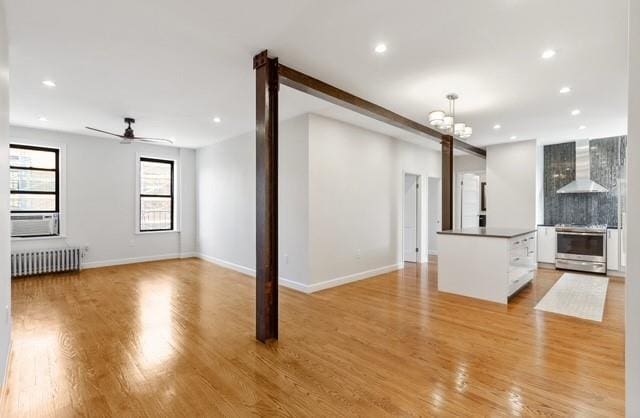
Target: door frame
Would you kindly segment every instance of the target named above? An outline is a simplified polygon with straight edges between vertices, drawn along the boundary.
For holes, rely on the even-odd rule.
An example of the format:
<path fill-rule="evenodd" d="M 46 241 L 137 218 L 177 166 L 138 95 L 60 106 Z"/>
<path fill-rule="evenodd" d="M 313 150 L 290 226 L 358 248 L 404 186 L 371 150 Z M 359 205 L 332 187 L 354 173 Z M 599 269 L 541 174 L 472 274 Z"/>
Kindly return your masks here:
<path fill-rule="evenodd" d="M 423 262 L 422 252 L 423 254 L 422 225 L 423 225 L 422 212 L 423 188 L 424 190 L 423 177 L 421 174 L 409 171 L 403 169 L 401 179 L 401 191 L 400 195 L 401 203 L 401 241 L 400 245 L 401 249 L 401 262 L 404 266 L 405 261 L 404 257 L 405 253 L 404 242 L 405 235 L 404 231 L 405 227 L 405 195 L 404 191 L 406 174 L 416 176 L 416 181 L 418 185 L 417 189 L 416 228 L 416 241 L 418 250 L 416 256 L 416 263 L 418 264 Z"/>

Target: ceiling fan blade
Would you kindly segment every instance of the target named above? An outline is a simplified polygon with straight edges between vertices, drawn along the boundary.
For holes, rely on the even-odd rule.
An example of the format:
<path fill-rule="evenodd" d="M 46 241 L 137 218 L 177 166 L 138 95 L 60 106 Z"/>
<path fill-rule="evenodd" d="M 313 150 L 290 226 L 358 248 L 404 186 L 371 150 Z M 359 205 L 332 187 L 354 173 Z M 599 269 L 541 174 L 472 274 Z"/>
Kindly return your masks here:
<path fill-rule="evenodd" d="M 139 137 L 135 137 L 134 140 L 142 142 L 151 143 L 162 143 L 173 144 L 173 141 L 168 139 L 155 138 Z"/>
<path fill-rule="evenodd" d="M 123 136 L 121 135 L 106 131 L 90 127 L 86 126 L 88 127 L 84 127 L 87 129 L 102 133 L 114 136 L 121 138 L 123 138 Z"/>

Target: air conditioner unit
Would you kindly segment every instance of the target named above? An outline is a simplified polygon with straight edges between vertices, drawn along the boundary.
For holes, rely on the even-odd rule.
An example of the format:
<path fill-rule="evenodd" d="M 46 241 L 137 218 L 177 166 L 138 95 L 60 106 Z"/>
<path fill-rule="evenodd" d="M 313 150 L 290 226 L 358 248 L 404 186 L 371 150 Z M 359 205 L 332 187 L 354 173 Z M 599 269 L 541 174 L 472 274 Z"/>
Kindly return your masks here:
<path fill-rule="evenodd" d="M 11 237 L 24 237 L 47 236 L 58 235 L 58 213 L 37 214 L 35 213 L 23 213 L 19 214 L 11 214 Z"/>

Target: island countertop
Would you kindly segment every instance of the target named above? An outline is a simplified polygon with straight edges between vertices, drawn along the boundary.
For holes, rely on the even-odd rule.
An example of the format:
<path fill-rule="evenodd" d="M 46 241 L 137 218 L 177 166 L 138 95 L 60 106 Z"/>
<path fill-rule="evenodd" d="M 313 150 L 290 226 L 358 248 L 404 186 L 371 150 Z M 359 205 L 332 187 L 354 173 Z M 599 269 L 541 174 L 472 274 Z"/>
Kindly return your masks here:
<path fill-rule="evenodd" d="M 503 238 L 513 238 L 537 231 L 535 228 L 512 228 L 480 227 L 471 228 L 455 229 L 443 231 L 439 231 L 437 234 L 448 235 L 476 236 L 480 237 Z"/>

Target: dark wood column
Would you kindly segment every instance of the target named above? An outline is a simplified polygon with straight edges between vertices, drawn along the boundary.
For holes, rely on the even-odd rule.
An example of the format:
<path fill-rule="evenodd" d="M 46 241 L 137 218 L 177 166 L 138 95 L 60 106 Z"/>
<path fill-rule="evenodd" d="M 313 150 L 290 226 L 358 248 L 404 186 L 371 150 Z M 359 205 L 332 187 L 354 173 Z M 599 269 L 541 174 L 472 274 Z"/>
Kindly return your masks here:
<path fill-rule="evenodd" d="M 266 50 L 254 57 L 253 65 L 256 73 L 256 338 L 263 343 L 278 339 L 278 93 L 279 89 L 278 70 L 278 59 L 269 58 Z"/>
<path fill-rule="evenodd" d="M 453 229 L 453 153 L 454 145 L 453 136 L 442 136 L 442 178 L 441 182 L 442 188 L 442 230 L 449 230 Z"/>

